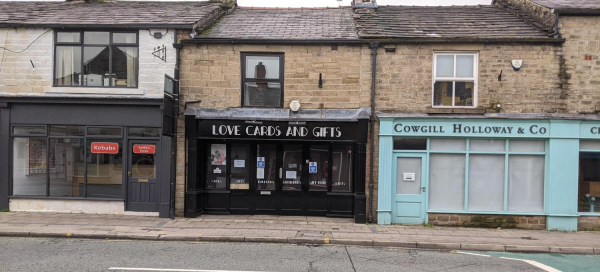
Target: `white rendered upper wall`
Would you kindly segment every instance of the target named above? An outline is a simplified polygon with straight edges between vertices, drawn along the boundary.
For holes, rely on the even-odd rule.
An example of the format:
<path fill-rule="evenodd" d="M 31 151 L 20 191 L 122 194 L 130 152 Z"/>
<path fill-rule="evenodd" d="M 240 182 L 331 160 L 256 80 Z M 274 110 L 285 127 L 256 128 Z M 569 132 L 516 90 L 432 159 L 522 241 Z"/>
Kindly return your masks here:
<path fill-rule="evenodd" d="M 53 87 L 53 61 L 54 57 L 53 30 L 40 28 L 32 29 L 19 28 L 15 29 L 2 28 L 0 32 L 0 46 L 9 49 L 10 51 L 0 48 L 0 96 L 73 96 L 84 97 L 88 96 L 117 97 L 161 98 L 164 94 L 164 74 L 173 77 L 176 59 L 176 51 L 172 45 L 174 41 L 174 31 L 165 29 L 139 30 L 139 71 L 137 88 Z M 161 47 L 166 46 L 166 62 L 152 55 L 157 47 Z M 159 40 L 150 34 L 156 32 L 164 34 Z"/>

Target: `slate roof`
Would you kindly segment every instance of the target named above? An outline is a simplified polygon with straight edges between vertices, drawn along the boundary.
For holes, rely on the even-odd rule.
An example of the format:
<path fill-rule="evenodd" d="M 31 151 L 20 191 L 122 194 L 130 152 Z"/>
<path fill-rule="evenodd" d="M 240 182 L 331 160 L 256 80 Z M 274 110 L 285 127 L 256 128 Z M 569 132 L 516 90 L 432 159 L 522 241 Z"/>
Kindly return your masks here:
<path fill-rule="evenodd" d="M 328 40 L 339 39 L 346 40 L 359 39 L 353 27 L 352 14 L 352 8 L 306 9 L 273 9 L 239 8 L 231 14 L 226 16 L 216 25 L 197 38 L 207 38 L 250 39 L 274 39 L 313 40 Z"/>
<path fill-rule="evenodd" d="M 600 14 L 600 0 L 530 0 L 530 1 L 551 9 L 555 9 L 557 12 L 577 14 L 579 13 L 584 14 L 590 13 L 591 14 Z"/>
<path fill-rule="evenodd" d="M 355 22 L 360 38 L 394 38 L 451 39 L 471 39 L 475 40 L 508 39 L 546 39 L 551 40 L 546 33 L 527 23 L 522 19 L 506 10 L 496 6 L 379 6 L 377 10 L 369 9 L 357 9 L 355 16 Z"/>
<path fill-rule="evenodd" d="M 171 26 L 175 28 L 192 28 L 193 24 L 207 16 L 219 11 L 219 4 L 204 2 L 128 2 L 104 2 L 94 3 L 72 2 L 0 2 L 0 27 L 35 26 L 57 27 L 64 26 L 99 27 L 132 27 Z"/>

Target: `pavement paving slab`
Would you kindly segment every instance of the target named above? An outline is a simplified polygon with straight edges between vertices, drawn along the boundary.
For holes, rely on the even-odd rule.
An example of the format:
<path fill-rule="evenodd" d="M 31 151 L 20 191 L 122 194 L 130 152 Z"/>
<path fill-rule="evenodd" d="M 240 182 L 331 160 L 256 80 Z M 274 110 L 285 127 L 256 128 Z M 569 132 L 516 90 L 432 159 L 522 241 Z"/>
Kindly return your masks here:
<path fill-rule="evenodd" d="M 7 212 L 0 214 L 0 236 L 109 239 L 153 240 L 271 243 L 308 244 L 328 244 L 456 250 L 524 252 L 571 254 L 600 254 L 600 232 L 563 232 L 536 230 L 464 228 L 452 227 L 426 227 L 419 225 L 378 225 L 356 224 L 349 218 L 333 218 L 298 216 L 240 215 L 203 215 L 198 218 L 177 218 L 173 220 L 154 217 L 138 216 L 48 213 Z"/>

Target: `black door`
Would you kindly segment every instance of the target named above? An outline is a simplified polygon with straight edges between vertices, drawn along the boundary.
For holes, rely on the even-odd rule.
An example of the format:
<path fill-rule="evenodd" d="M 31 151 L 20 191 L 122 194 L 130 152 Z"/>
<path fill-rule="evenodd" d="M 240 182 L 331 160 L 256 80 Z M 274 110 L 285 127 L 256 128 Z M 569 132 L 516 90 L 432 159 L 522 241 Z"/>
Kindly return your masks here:
<path fill-rule="evenodd" d="M 254 213 L 259 214 L 279 214 L 280 203 L 279 199 L 281 187 L 281 179 L 279 176 L 281 164 L 280 160 L 281 154 L 280 145 L 266 143 L 264 144 L 260 143 L 256 145 L 256 160 L 254 166 L 255 170 L 253 174 L 255 178 L 254 185 Z"/>
<path fill-rule="evenodd" d="M 129 145 L 129 154 L 130 158 L 128 167 L 127 190 L 127 211 L 154 212 L 158 211 L 158 193 L 157 174 L 158 142 L 154 141 L 131 141 Z"/>
<path fill-rule="evenodd" d="M 230 201 L 230 213 L 235 214 L 248 214 L 252 213 L 253 204 L 252 197 L 252 191 L 250 179 L 251 165 L 252 162 L 251 157 L 251 144 L 245 143 L 231 143 L 228 158 L 229 175 Z"/>
<path fill-rule="evenodd" d="M 280 168 L 281 187 L 280 204 L 280 214 L 289 215 L 304 215 L 306 212 L 306 205 L 307 201 L 305 196 L 306 186 L 304 171 L 305 164 L 304 159 L 304 146 L 301 144 L 283 144 L 281 153 L 281 160 L 282 164 Z"/>

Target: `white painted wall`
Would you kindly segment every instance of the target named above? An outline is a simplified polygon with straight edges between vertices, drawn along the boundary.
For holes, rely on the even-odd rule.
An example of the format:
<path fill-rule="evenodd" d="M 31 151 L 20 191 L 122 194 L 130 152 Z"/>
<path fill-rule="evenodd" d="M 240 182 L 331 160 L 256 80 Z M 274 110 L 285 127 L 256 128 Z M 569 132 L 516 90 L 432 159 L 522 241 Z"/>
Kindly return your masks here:
<path fill-rule="evenodd" d="M 53 79 L 53 31 L 49 29 L 27 29 L 23 28 L 13 29 L 2 28 L 0 32 L 0 46 L 19 53 L 11 52 L 0 48 L 0 95 L 9 96 L 98 96 L 121 96 L 147 98 L 154 98 L 163 97 L 164 79 L 165 74 L 173 76 L 175 65 L 176 52 L 172 45 L 174 41 L 174 30 L 152 29 L 151 33 L 155 32 L 168 33 L 160 39 L 156 39 L 146 30 L 139 30 L 139 83 L 137 89 L 76 87 L 52 87 Z M 166 62 L 154 57 L 152 53 L 156 47 L 166 45 Z M 30 45 L 27 50 L 20 52 Z"/>

